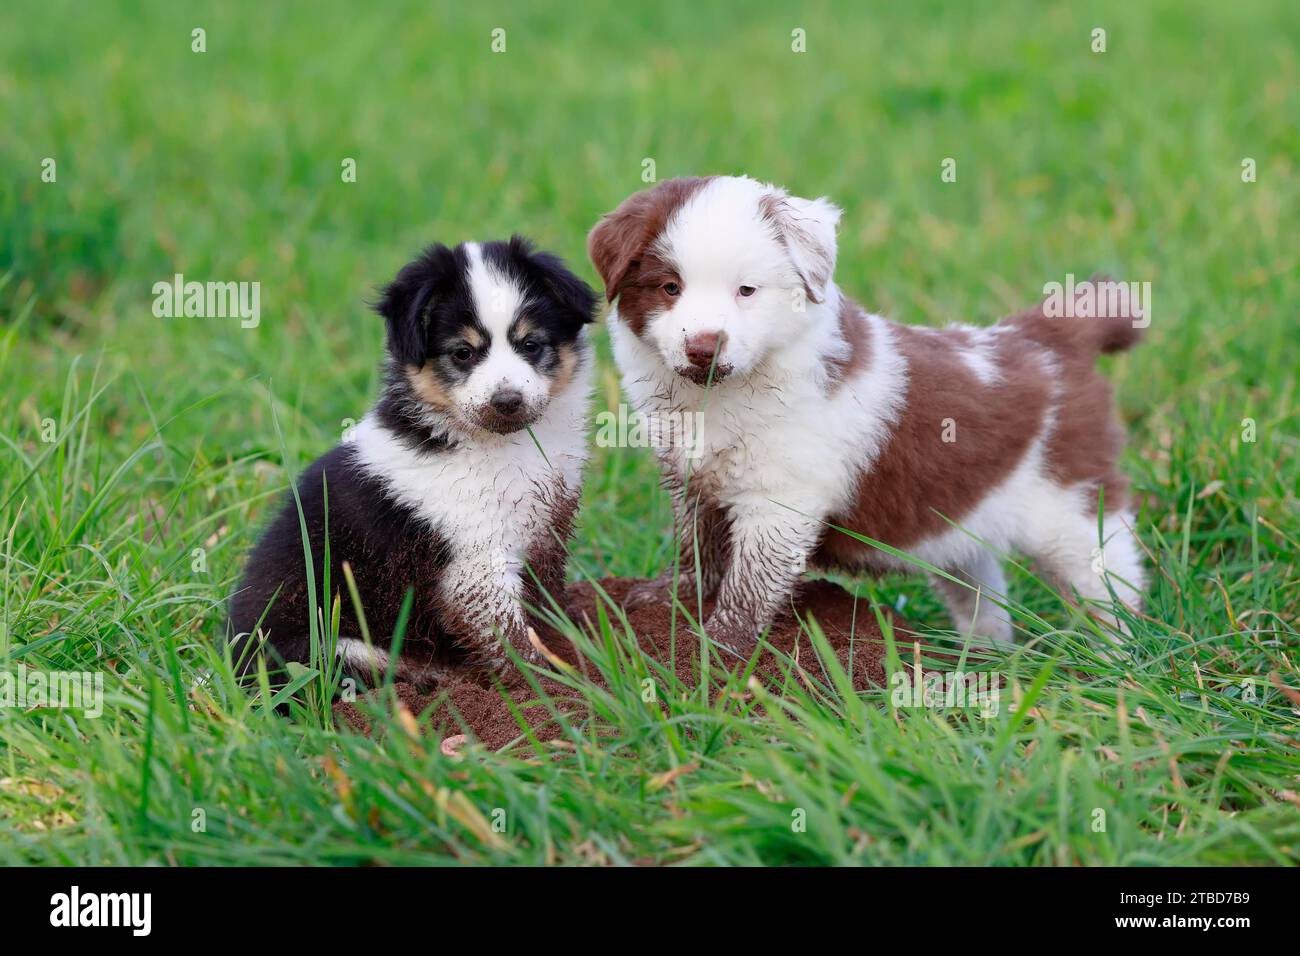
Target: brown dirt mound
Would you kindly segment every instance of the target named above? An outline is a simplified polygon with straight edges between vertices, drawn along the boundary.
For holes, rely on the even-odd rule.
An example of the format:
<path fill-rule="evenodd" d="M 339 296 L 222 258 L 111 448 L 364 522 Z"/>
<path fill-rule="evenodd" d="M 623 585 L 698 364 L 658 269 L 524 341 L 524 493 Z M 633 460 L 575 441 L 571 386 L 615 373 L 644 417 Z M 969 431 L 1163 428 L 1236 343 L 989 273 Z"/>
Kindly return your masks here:
<path fill-rule="evenodd" d="M 521 674 L 512 668 L 491 680 L 470 672 L 426 694 L 401 681 L 394 687 L 399 700 L 414 716 L 429 710 L 428 729 L 436 729 L 446 741 L 446 749 L 456 748 L 458 741 L 446 739 L 462 732 L 462 722 L 475 739 L 494 750 L 502 747 L 524 734 L 499 688 L 510 696 L 535 734 L 543 740 L 556 738 L 560 731 L 547 707 L 533 702 L 537 696 Z M 814 616 L 846 671 L 851 670 L 855 687 L 862 689 L 884 685 L 884 644 L 870 603 L 827 581 L 808 581 L 799 589 L 794 601 L 799 617 Z M 699 641 L 686 619 L 678 615 L 675 639 L 669 606 L 665 604 L 637 608 L 626 614 L 643 652 L 673 670 L 685 686 L 697 686 Z M 767 644 L 798 661 L 810 680 L 827 683 L 813 645 L 789 609 L 772 625 Z M 594 684 L 605 686 L 600 674 L 584 660 L 569 640 L 549 627 L 538 626 L 539 636 L 551 653 L 585 673 Z M 584 582 L 568 585 L 568 614 L 576 622 L 596 622 L 601 598 L 591 584 Z M 770 685 L 778 685 L 789 665 L 765 648 L 754 672 Z M 542 688 L 568 712 L 582 709 L 571 689 L 547 677 L 539 677 Z M 358 732 L 369 733 L 369 723 L 363 709 L 352 703 L 336 703 L 335 715 Z M 607 578 L 599 585 L 620 607 L 637 579 Z M 726 666 L 737 667 L 741 664 L 734 656 L 725 660 Z M 616 628 L 620 626 L 612 610 L 605 608 Z M 719 653 L 713 650 L 710 659 L 718 661 Z"/>

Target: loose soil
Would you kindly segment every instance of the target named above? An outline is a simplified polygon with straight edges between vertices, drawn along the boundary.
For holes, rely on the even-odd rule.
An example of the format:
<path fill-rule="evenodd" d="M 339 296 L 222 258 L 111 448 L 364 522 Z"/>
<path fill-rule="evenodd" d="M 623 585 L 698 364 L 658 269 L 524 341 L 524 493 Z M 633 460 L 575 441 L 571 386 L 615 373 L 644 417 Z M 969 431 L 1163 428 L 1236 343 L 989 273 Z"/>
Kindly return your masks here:
<path fill-rule="evenodd" d="M 400 703 L 440 738 L 445 753 L 455 752 L 464 741 L 457 736 L 463 733 L 496 750 L 521 737 L 524 733 L 500 689 L 510 696 L 539 740 L 555 739 L 561 731 L 549 709 L 536 702 L 537 694 L 517 670 L 512 667 L 493 678 L 469 672 L 426 693 L 409 683 L 398 682 L 394 688 Z M 884 643 L 870 603 L 830 581 L 805 582 L 793 599 L 799 618 L 814 616 L 857 690 L 885 684 Z M 643 653 L 672 669 L 685 686 L 697 686 L 699 639 L 679 611 L 675 632 L 667 603 L 640 607 L 626 613 Z M 805 674 L 791 678 L 828 683 L 809 637 L 794 613 L 787 609 L 770 629 L 767 644 L 797 661 Z M 584 660 L 567 637 L 541 624 L 536 628 L 541 641 L 555 656 L 587 674 L 592 683 L 605 686 L 597 669 Z M 568 586 L 568 615 L 575 622 L 596 622 L 601 598 L 589 582 L 580 582 Z M 765 648 L 754 671 L 769 687 L 779 687 L 790 667 L 788 662 Z M 541 675 L 540 684 L 565 712 L 580 712 L 583 706 L 571 688 Z M 342 702 L 335 705 L 336 716 L 357 732 L 368 733 L 370 728 L 364 707 Z M 641 582 L 633 579 L 607 578 L 599 585 L 621 607 L 630 589 Z M 723 662 L 735 669 L 743 663 L 733 656 Z M 618 628 L 617 618 L 606 604 L 606 612 Z M 710 658 L 717 663 L 720 653 L 713 648 Z"/>

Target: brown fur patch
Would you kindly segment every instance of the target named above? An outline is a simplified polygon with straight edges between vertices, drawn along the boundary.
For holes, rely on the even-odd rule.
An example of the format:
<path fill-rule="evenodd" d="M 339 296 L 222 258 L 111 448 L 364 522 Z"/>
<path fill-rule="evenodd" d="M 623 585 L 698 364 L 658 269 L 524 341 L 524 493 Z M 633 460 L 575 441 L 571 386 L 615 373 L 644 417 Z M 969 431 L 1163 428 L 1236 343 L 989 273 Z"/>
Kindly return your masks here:
<path fill-rule="evenodd" d="M 1144 338 L 1144 326 L 1135 326 L 1134 321 L 1142 317 L 1124 294 L 1124 301 L 1115 301 L 1115 283 L 1106 277 L 1095 275 L 1076 289 L 1075 315 L 1051 317 L 1046 314 L 1046 300 L 1020 314 L 1004 320 L 1004 324 L 1014 325 L 1021 334 L 1065 357 L 1091 362 L 1098 353 L 1112 353 L 1129 349 Z M 1095 315 L 1098 305 L 1094 304 L 1087 315 L 1083 307 L 1085 291 L 1089 287 L 1096 290 L 1096 295 L 1105 302 L 1105 315 Z"/>
<path fill-rule="evenodd" d="M 1063 484 L 1086 483 L 1100 490 L 1106 514 L 1125 509 L 1129 503 L 1128 480 L 1116 466 L 1125 441 L 1124 431 L 1114 416 L 1111 384 L 1094 368 L 1098 352 L 1122 351 L 1141 341 L 1143 329 L 1134 327 L 1132 311 L 1101 317 L 1048 317 L 1042 303 L 1003 322 L 1015 328 L 1015 337 L 1038 344 L 1048 351 L 1057 365 L 1061 394 L 1054 430 L 1046 447 L 1049 473 Z M 1095 493 L 1089 501 L 1090 514 L 1096 514 L 1099 501 Z M 1109 280 L 1096 275 L 1089 280 L 1104 288 Z"/>
<path fill-rule="evenodd" d="M 516 319 L 510 330 L 512 341 L 521 341 L 534 331 L 536 327 L 531 317 L 527 314 L 523 314 Z"/>
<path fill-rule="evenodd" d="M 574 343 L 565 343 L 557 346 L 558 363 L 549 385 L 549 392 L 551 396 L 558 395 L 568 388 L 579 365 L 581 357 L 578 346 Z"/>
<path fill-rule="evenodd" d="M 870 357 L 871 331 L 862 308 L 846 296 L 841 298 L 838 317 L 840 332 L 847 346 L 847 353 L 830 361 L 830 383 L 832 392 L 837 391 L 845 382 L 867 366 Z"/>
<path fill-rule="evenodd" d="M 1057 408 L 1055 426 L 1047 444 L 1046 457 L 1049 474 L 1064 485 L 1085 483 L 1100 489 L 1105 512 L 1109 514 L 1124 509 L 1128 503 L 1128 480 L 1116 466 L 1125 441 L 1125 434 L 1113 411 L 1110 384 L 1093 366 L 1093 357 L 1077 357 L 1059 361 L 1062 400 Z M 1095 490 L 1089 501 L 1089 514 L 1097 514 L 1098 499 Z"/>
<path fill-rule="evenodd" d="M 959 356 L 958 349 L 970 339 L 964 330 L 932 331 L 893 326 L 895 342 L 909 363 L 907 402 L 892 435 L 871 470 L 860 476 L 854 503 L 845 513 L 831 516 L 830 522 L 903 549 L 948 527 L 945 518 L 958 522 L 1020 462 L 1040 430 L 1052 396 L 1050 379 L 1030 349 L 1010 335 L 998 341 L 995 357 L 1002 379 L 986 386 Z M 829 530 L 820 547 L 816 560 L 832 564 L 853 565 L 865 546 L 842 534 Z M 956 439 L 945 443 L 945 428 Z"/>
<path fill-rule="evenodd" d="M 655 252 L 646 252 L 621 290 L 619 298 L 619 316 L 638 336 L 642 334 L 650 315 L 665 312 L 672 308 L 675 299 L 664 291 L 663 286 L 667 281 L 682 282 L 674 266 Z"/>
<path fill-rule="evenodd" d="M 434 373 L 427 365 L 419 367 L 408 365 L 404 369 L 404 374 L 414 393 L 422 402 L 439 411 L 450 411 L 453 406 L 452 399 Z"/>
<path fill-rule="evenodd" d="M 607 300 L 611 302 L 620 297 L 619 315 L 639 334 L 644 327 L 646 315 L 660 298 L 669 298 L 657 289 L 670 275 L 671 265 L 658 257 L 648 258 L 649 247 L 663 231 L 673 214 L 709 181 L 712 177 L 691 177 L 667 180 L 629 197 L 594 227 L 588 237 L 588 253 L 606 288 Z"/>

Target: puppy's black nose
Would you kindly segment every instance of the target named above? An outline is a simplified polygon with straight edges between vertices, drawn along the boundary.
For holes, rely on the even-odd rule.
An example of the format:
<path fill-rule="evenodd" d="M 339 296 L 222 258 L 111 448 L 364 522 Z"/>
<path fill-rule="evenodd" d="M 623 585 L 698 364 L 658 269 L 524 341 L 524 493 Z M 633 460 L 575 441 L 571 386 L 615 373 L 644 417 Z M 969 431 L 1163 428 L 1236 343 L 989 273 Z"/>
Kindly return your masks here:
<path fill-rule="evenodd" d="M 499 414 L 507 416 L 512 416 L 518 413 L 523 406 L 523 396 L 520 390 L 512 388 L 501 389 L 494 393 L 490 400 L 491 407 Z"/>

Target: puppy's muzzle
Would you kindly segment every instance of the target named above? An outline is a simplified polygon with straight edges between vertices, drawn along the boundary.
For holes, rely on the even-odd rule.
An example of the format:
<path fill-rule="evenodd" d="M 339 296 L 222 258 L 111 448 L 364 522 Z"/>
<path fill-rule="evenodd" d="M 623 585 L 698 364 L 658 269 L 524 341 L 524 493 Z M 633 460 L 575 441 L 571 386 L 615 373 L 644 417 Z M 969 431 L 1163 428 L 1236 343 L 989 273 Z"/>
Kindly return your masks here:
<path fill-rule="evenodd" d="M 516 417 L 522 410 L 524 406 L 524 398 L 522 392 L 515 388 L 503 388 L 497 390 L 491 397 L 489 403 L 493 411 L 504 418 Z"/>
<path fill-rule="evenodd" d="M 680 374 L 699 385 L 708 381 L 712 370 L 712 381 L 719 381 L 731 371 L 730 365 L 724 362 L 722 356 L 726 341 L 725 331 L 698 333 L 687 338 L 684 348 L 685 356 L 689 364 L 687 368 L 679 369 Z"/>
<path fill-rule="evenodd" d="M 530 407 L 521 391 L 515 387 L 503 386 L 494 391 L 485 404 L 480 406 L 474 417 L 478 425 L 486 430 L 500 434 L 507 434 L 519 430 L 532 423 L 541 409 Z"/>

